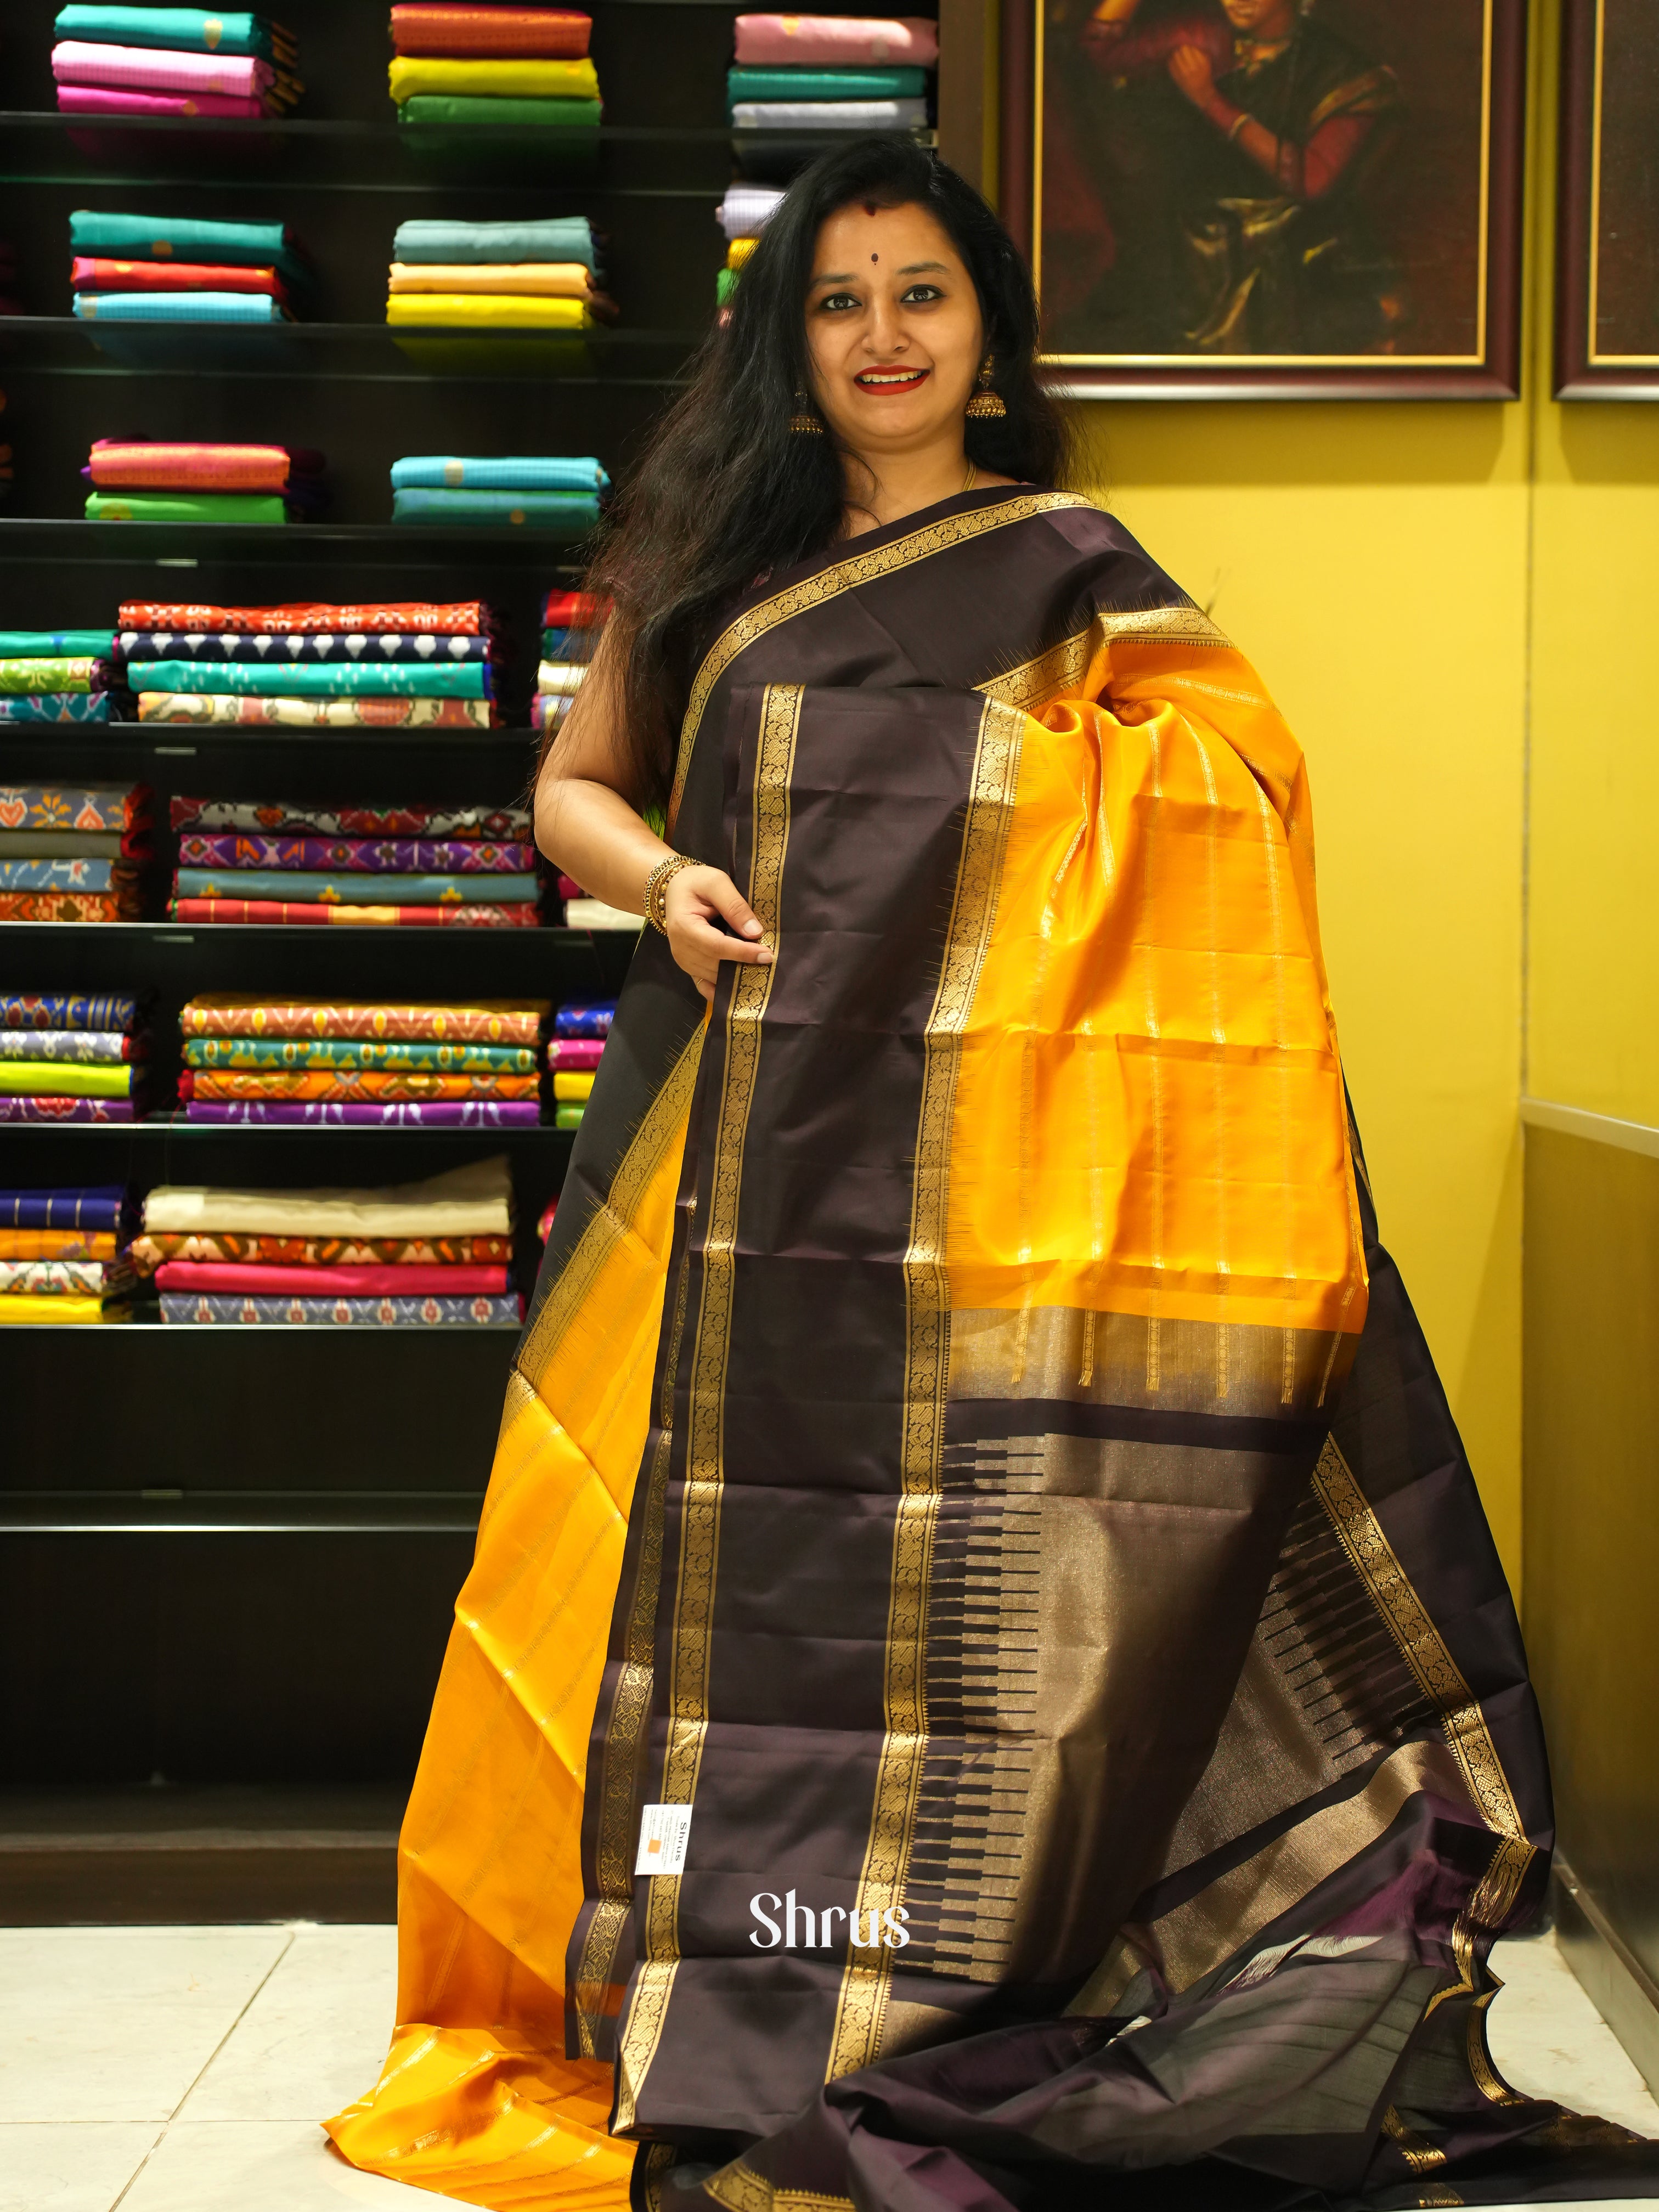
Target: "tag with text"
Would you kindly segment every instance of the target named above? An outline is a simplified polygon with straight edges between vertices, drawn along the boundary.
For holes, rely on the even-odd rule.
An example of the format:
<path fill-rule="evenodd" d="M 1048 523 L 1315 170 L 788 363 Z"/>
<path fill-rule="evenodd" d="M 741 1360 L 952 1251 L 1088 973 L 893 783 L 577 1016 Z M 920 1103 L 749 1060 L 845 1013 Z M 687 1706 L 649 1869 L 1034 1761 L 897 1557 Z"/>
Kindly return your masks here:
<path fill-rule="evenodd" d="M 635 1868 L 636 1875 L 679 1875 L 684 1869 L 692 1809 L 690 1804 L 647 1804 L 643 1808 L 639 1848 Z"/>

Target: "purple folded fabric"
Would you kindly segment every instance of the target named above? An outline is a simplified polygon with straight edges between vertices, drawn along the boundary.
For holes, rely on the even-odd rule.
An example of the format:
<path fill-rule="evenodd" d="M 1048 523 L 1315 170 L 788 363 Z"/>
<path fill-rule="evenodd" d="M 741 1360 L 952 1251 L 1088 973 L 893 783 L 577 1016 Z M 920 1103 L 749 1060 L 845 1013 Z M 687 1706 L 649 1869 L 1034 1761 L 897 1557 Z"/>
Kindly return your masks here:
<path fill-rule="evenodd" d="M 318 1126 L 514 1127 L 538 1126 L 542 1110 L 537 1100 L 518 1101 L 441 1101 L 376 1104 L 281 1101 L 192 1102 L 186 1109 L 186 1118 L 192 1122 L 312 1125 Z"/>
<path fill-rule="evenodd" d="M 135 1117 L 131 1098 L 28 1095 L 0 1097 L 0 1122 L 97 1123 L 132 1121 Z"/>

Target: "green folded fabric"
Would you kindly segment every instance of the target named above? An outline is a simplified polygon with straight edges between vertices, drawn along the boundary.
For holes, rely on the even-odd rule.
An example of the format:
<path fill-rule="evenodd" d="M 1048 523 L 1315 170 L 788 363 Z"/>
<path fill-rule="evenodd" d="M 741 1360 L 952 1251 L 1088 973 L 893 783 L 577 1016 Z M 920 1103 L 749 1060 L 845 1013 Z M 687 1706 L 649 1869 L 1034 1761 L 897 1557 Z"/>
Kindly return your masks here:
<path fill-rule="evenodd" d="M 540 896 L 540 880 L 534 873 L 486 874 L 407 874 L 182 867 L 176 872 L 176 897 L 370 905 L 520 904 L 532 902 Z"/>
<path fill-rule="evenodd" d="M 586 217 L 531 219 L 517 222 L 474 222 L 446 219 L 410 219 L 400 224 L 394 235 L 392 258 L 403 264 L 481 264 L 581 263 L 592 271 L 596 263 L 591 227 Z"/>
<path fill-rule="evenodd" d="M 46 1095 L 90 1097 L 127 1097 L 131 1090 L 136 1069 L 133 1064 L 76 1064 L 52 1061 L 0 1060 L 0 1095 L 13 1096 Z"/>
<path fill-rule="evenodd" d="M 196 264 L 276 267 L 288 277 L 304 283 L 311 276 L 310 266 L 295 249 L 284 224 L 275 222 L 245 222 L 85 210 L 70 213 L 70 246 L 73 255 L 131 259 L 167 260 Z"/>
<path fill-rule="evenodd" d="M 113 634 L 107 629 L 100 630 L 76 630 L 52 633 L 0 629 L 0 659 L 59 659 L 108 657 L 113 649 Z M 50 684 L 42 688 L 55 689 L 61 687 Z"/>
<path fill-rule="evenodd" d="M 251 12 L 212 15 L 190 9 L 82 4 L 70 4 L 59 9 L 53 29 L 58 40 L 82 40 L 128 46 L 205 52 L 270 59 L 281 44 L 292 48 L 292 39 Z"/>
<path fill-rule="evenodd" d="M 129 661 L 126 682 L 136 691 L 286 697 L 485 697 L 486 665 L 482 662 L 424 664 L 349 664 L 208 662 L 181 659 Z"/>
<path fill-rule="evenodd" d="M 412 95 L 398 109 L 400 124 L 495 131 L 531 127 L 544 128 L 597 126 L 601 119 L 602 100 L 549 98 L 495 97 L 436 94 Z"/>
<path fill-rule="evenodd" d="M 90 690 L 94 662 L 93 657 L 55 658 L 20 657 L 0 659 L 0 694 L 30 695 L 50 693 L 85 693 Z"/>
<path fill-rule="evenodd" d="M 87 496 L 87 519 L 137 522 L 161 521 L 234 524 L 282 525 L 286 520 L 286 506 L 281 495 L 137 492 L 94 493 Z"/>
<path fill-rule="evenodd" d="M 571 492 L 410 489 L 394 492 L 392 520 L 400 523 L 528 526 L 580 537 L 598 522 L 599 501 L 593 495 Z"/>
<path fill-rule="evenodd" d="M 873 68 L 842 70 L 787 68 L 732 67 L 727 73 L 727 103 L 752 100 L 811 101 L 868 100 L 924 95 L 927 87 L 927 72 L 920 67 Z"/>

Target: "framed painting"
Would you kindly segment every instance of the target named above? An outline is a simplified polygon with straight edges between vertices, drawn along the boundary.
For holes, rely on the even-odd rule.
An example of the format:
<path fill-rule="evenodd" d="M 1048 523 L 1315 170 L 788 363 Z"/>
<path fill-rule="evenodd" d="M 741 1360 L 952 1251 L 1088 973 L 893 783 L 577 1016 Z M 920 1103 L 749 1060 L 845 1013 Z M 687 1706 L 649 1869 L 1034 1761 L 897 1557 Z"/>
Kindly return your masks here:
<path fill-rule="evenodd" d="M 1004 0 L 1000 208 L 1037 278 L 1049 380 L 1073 397 L 1510 398 L 1517 396 L 1527 0 Z"/>
<path fill-rule="evenodd" d="M 1556 312 L 1556 392 L 1560 398 L 1659 398 L 1659 22 L 1651 0 L 1566 0 L 1564 15 Z"/>

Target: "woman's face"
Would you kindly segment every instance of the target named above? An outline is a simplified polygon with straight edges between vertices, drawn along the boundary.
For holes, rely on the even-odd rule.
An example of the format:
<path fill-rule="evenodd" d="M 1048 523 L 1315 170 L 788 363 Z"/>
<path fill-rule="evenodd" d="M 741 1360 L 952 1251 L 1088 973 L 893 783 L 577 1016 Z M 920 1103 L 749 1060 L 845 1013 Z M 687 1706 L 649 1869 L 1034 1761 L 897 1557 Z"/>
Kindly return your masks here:
<path fill-rule="evenodd" d="M 818 233 L 805 315 L 814 399 L 834 434 L 857 454 L 871 458 L 921 448 L 958 432 L 984 352 L 983 328 L 974 283 L 945 231 L 931 214 L 915 204 L 884 209 L 860 202 L 828 218 Z"/>

